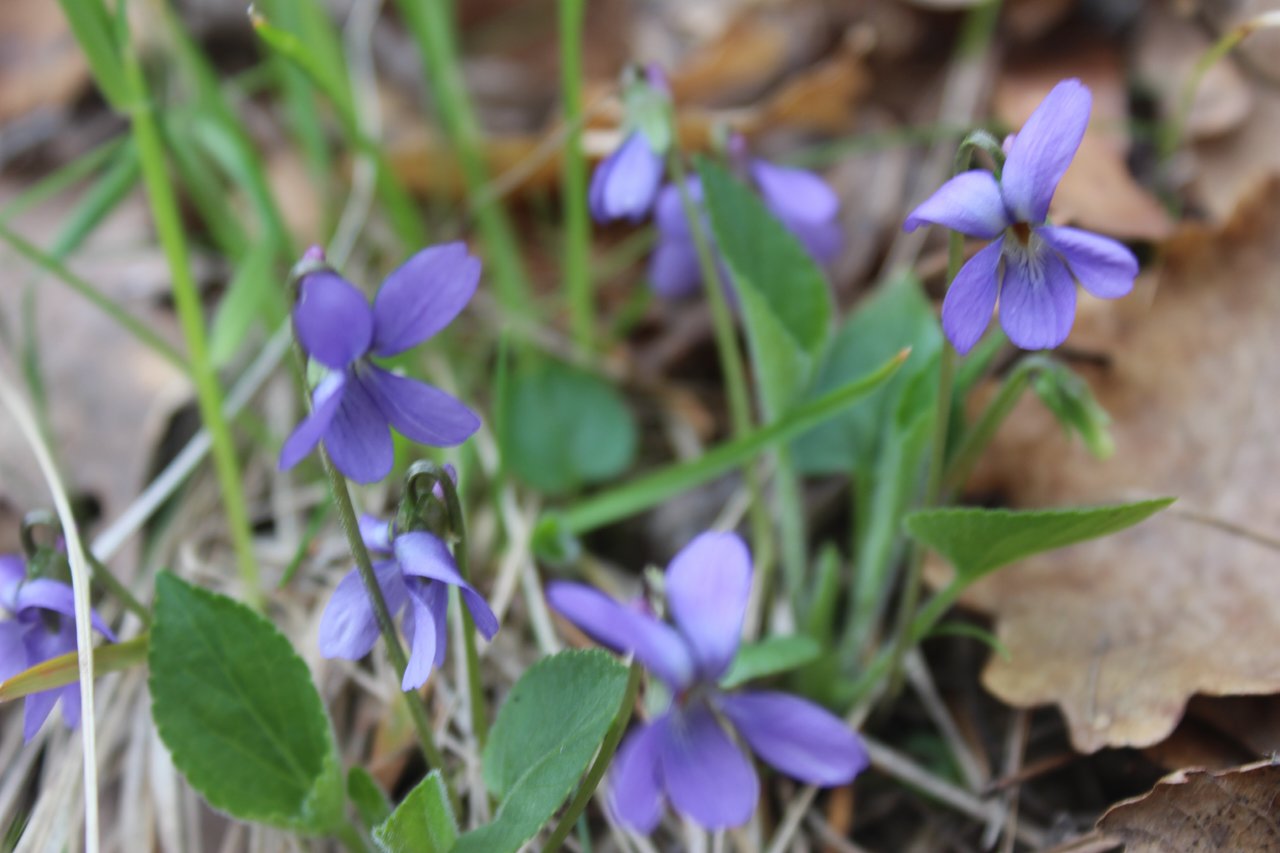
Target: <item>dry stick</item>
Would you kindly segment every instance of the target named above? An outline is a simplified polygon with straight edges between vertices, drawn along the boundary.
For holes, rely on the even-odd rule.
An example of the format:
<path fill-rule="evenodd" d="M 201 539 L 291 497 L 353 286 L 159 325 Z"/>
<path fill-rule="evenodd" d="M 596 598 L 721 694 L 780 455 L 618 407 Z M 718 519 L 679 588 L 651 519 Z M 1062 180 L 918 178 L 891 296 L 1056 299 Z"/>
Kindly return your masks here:
<path fill-rule="evenodd" d="M 79 677 L 82 712 L 82 736 L 85 819 L 85 848 L 88 853 L 97 853 L 99 843 L 97 775 L 94 703 L 93 656 L 90 610 L 90 573 L 75 518 L 51 454 L 25 401 L 4 375 L 0 373 L 0 397 L 27 441 L 50 491 L 63 533 L 71 571 L 79 668 Z"/>
<path fill-rule="evenodd" d="M 981 791 L 989 781 L 989 774 L 980 763 L 961 734 L 958 726 L 939 693 L 922 654 L 917 647 L 906 654 L 904 662 L 907 677 L 930 718 L 949 746 L 970 791 Z"/>

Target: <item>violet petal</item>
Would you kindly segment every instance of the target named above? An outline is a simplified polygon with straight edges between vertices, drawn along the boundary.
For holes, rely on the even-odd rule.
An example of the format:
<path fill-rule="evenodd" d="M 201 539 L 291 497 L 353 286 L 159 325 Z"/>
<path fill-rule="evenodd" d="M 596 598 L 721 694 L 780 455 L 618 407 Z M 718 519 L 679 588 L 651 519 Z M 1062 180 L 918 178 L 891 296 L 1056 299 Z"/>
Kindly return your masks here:
<path fill-rule="evenodd" d="M 982 249 L 961 267 L 946 293 L 942 309 L 942 325 L 947 338 L 961 355 L 967 354 L 981 338 L 989 324 L 995 308 L 999 291 L 998 271 L 1004 238 L 1002 237 Z"/>
<path fill-rule="evenodd" d="M 1001 186 L 1005 205 L 1015 221 L 1040 225 L 1045 219 L 1055 190 L 1080 145 L 1089 120 L 1092 98 L 1089 89 L 1077 79 L 1069 79 L 1060 82 L 1051 90 L 1013 139 L 1001 176 Z"/>
<path fill-rule="evenodd" d="M 641 725 L 628 734 L 622 743 L 612 764 L 608 794 L 608 800 L 612 811 L 623 824 L 640 833 L 649 834 L 655 829 L 661 817 L 663 804 L 659 760 L 661 728 L 656 721 Z"/>
<path fill-rule="evenodd" d="M 869 765 L 868 755 L 860 739 L 843 721 L 818 705 L 786 693 L 766 691 L 722 695 L 717 701 L 719 708 L 731 721 L 739 734 L 759 757 L 783 773 L 810 784 L 829 786 L 846 784 Z"/>
<path fill-rule="evenodd" d="M 972 170 L 954 176 L 911 212 L 904 222 L 904 230 L 910 232 L 927 223 L 938 224 L 970 236 L 990 239 L 995 237 L 1011 224 L 1007 215 L 999 184 L 991 173 L 984 170 Z"/>
<path fill-rule="evenodd" d="M 348 478 L 356 482 L 365 484 L 379 481 L 390 472 L 394 461 L 394 448 L 387 419 L 364 385 L 358 381 L 348 381 L 341 400 L 324 435 L 325 447 L 337 468 Z"/>
<path fill-rule="evenodd" d="M 594 174 L 589 194 L 593 217 L 599 222 L 607 222 L 617 219 L 625 219 L 636 222 L 644 218 L 652 207 L 662 181 L 663 165 L 661 156 L 652 150 L 643 133 L 634 130 L 618 149 L 602 162 Z"/>
<path fill-rule="evenodd" d="M 623 654 L 631 653 L 672 688 L 678 690 L 686 687 L 692 682 L 694 666 L 688 647 L 679 633 L 668 625 L 619 603 L 591 587 L 569 582 L 553 582 L 546 588 L 546 598 L 551 607 L 599 643 Z"/>
<path fill-rule="evenodd" d="M 701 271 L 694 244 L 688 236 L 663 236 L 649 259 L 649 279 L 652 288 L 657 295 L 666 299 L 678 299 L 697 293 L 701 287 Z"/>
<path fill-rule="evenodd" d="M 840 203 L 839 198 L 823 178 L 813 172 L 797 168 L 779 166 L 762 159 L 754 159 L 751 163 L 751 173 L 768 207 L 781 218 L 789 221 L 815 223 L 829 221 L 838 215 Z"/>
<path fill-rule="evenodd" d="M 423 578 L 458 587 L 463 599 L 475 622 L 477 628 L 486 639 L 491 639 L 497 631 L 499 626 L 495 615 L 481 594 L 461 576 L 453 556 L 443 541 L 433 534 L 423 531 L 415 531 L 397 536 L 394 541 L 394 550 L 404 574 Z"/>
<path fill-rule="evenodd" d="M 28 581 L 19 588 L 17 596 L 18 609 L 40 608 L 62 614 L 73 621 L 75 617 L 74 592 L 71 585 L 45 578 L 37 578 Z M 112 642 L 116 641 L 115 636 L 97 612 L 91 609 L 90 614 L 92 626 Z"/>
<path fill-rule="evenodd" d="M 23 643 L 24 626 L 12 621 L 1 621 L 0 626 L 0 681 L 6 680 L 26 668 L 26 653 Z"/>
<path fill-rule="evenodd" d="M 42 626 L 26 632 L 23 637 L 27 668 L 76 650 L 74 624 L 67 621 L 55 632 L 45 630 Z M 61 689 L 52 689 L 28 695 L 24 703 L 24 740 L 29 742 L 36 735 L 60 696 Z"/>
<path fill-rule="evenodd" d="M 674 808 L 709 830 L 740 826 L 749 820 L 758 802 L 759 782 L 751 763 L 722 727 L 705 703 L 698 702 L 662 717 L 657 723 L 661 728 L 659 744 L 660 764 L 664 786 Z"/>
<path fill-rule="evenodd" d="M 369 350 L 373 332 L 373 315 L 367 299 L 355 286 L 333 271 L 321 271 L 305 275 L 299 286 L 298 300 L 292 311 L 294 329 L 304 351 L 313 359 L 333 369 L 342 370 Z"/>
<path fill-rule="evenodd" d="M 370 653 L 378 638 L 379 631 L 368 595 L 364 588 L 358 571 L 353 569 L 343 577 L 325 607 L 319 628 L 319 648 L 323 657 L 357 660 Z M 374 563 L 374 570 L 389 611 L 394 616 L 403 606 L 406 594 L 399 567 L 393 560 Z"/>
<path fill-rule="evenodd" d="M 691 649 L 700 675 L 713 682 L 727 670 L 738 648 L 750 593 L 752 572 L 751 557 L 745 542 L 735 533 L 706 532 L 696 537 L 677 553 L 670 563 L 665 575 L 666 595 L 673 619 Z"/>
<path fill-rule="evenodd" d="M 428 339 L 450 324 L 471 299 L 478 285 L 481 273 L 481 262 L 469 253 L 465 243 L 458 241 L 421 250 L 412 256 L 386 278 L 374 299 L 372 349 L 377 356 L 393 356 Z"/>
<path fill-rule="evenodd" d="M 480 420 L 470 409 L 450 395 L 428 384 L 404 377 L 375 366 L 366 366 L 358 372 L 359 381 L 391 426 L 408 438 L 418 443 L 439 447 L 451 447 L 462 443 L 479 428 Z"/>
<path fill-rule="evenodd" d="M 278 465 L 279 470 L 288 470 L 310 454 L 326 433 L 343 399 L 347 380 L 345 372 L 333 372 L 324 377 L 313 392 L 312 411 L 294 430 L 283 445 Z"/>
<path fill-rule="evenodd" d="M 392 551 L 390 536 L 390 526 L 387 521 L 369 514 L 362 514 L 358 520 L 358 527 L 363 542 L 370 551 L 385 555 L 389 555 Z"/>
<path fill-rule="evenodd" d="M 1038 253 L 1021 253 L 1006 257 L 1005 273 L 1000 296 L 1000 322 L 1012 343 L 1025 350 L 1051 349 L 1061 344 L 1069 334 L 1074 319 L 1076 300 L 1076 285 L 1063 261 L 1052 251 L 1045 250 Z"/>
<path fill-rule="evenodd" d="M 437 622 L 433 610 L 438 592 L 444 589 L 440 584 L 416 583 L 407 578 L 408 597 L 413 613 L 413 623 L 409 658 L 402 679 L 401 689 L 405 691 L 418 689 L 427 681 L 436 662 L 438 649 L 444 644 L 446 636 L 437 632 Z"/>
<path fill-rule="evenodd" d="M 1138 270 L 1138 261 L 1129 249 L 1117 241 L 1076 228 L 1047 226 L 1036 229 L 1035 233 L 1062 256 L 1074 276 L 1087 291 L 1100 298 L 1119 298 L 1131 292 Z"/>

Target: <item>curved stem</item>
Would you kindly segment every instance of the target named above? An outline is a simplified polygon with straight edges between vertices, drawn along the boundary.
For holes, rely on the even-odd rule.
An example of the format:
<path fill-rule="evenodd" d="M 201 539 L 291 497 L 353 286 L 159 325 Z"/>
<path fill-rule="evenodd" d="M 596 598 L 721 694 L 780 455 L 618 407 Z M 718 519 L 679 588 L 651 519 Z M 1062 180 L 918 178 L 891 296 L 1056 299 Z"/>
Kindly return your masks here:
<path fill-rule="evenodd" d="M 610 764 L 629 722 L 638 691 L 642 669 L 638 662 L 633 662 L 621 706 L 605 737 L 595 761 L 585 777 L 576 794 L 542 849 L 550 851 L 558 850 L 573 828 L 599 784 Z"/>
<path fill-rule="evenodd" d="M 587 165 L 582 145 L 583 85 L 582 65 L 585 0 L 559 0 L 559 33 L 561 64 L 561 83 L 566 133 L 564 144 L 561 204 L 564 212 L 564 276 L 575 345 L 584 353 L 592 352 L 594 334 L 594 311 L 591 279 L 588 268 L 590 225 L 587 208 Z"/>

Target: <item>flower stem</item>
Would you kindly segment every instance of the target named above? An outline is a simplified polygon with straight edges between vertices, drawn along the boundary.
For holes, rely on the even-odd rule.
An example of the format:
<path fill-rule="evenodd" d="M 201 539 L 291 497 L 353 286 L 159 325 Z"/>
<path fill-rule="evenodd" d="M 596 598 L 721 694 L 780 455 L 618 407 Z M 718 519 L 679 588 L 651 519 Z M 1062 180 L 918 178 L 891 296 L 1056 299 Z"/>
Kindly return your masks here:
<path fill-rule="evenodd" d="M 668 157 L 668 163 L 694 243 L 712 321 L 715 340 L 727 390 L 732 431 L 735 438 L 742 439 L 752 432 L 751 405 L 743 359 L 739 349 L 732 313 L 722 287 L 721 277 L 704 226 L 703 218 L 688 189 L 686 173 L 678 145 L 673 144 Z M 750 508 L 758 589 L 768 589 L 773 559 L 772 529 L 763 498 L 763 489 L 753 459 L 743 465 L 744 476 L 751 498 Z M 670 126 L 677 127 L 673 115 Z"/>
<path fill-rule="evenodd" d="M 942 488 L 947 442 L 951 416 L 953 387 L 956 365 L 956 352 L 950 343 L 944 343 L 940 358 L 938 383 L 929 461 L 923 506 L 928 507 L 936 504 Z M 896 626 L 896 632 L 889 661 L 889 684 L 885 695 L 891 701 L 895 698 L 901 686 L 903 676 L 902 659 L 913 642 L 912 619 L 919 604 L 922 584 L 925 548 L 913 539 L 907 561 L 907 568 Z M 947 279 L 948 287 L 953 282 L 963 262 L 963 235 L 953 232 L 949 237 L 948 270 Z"/>
<path fill-rule="evenodd" d="M 564 275 L 574 341 L 585 354 L 591 352 L 594 336 L 594 316 L 591 280 L 588 269 L 590 229 L 587 207 L 586 161 L 582 145 L 583 98 L 582 93 L 582 36 L 585 7 L 584 0 L 559 0 L 559 30 L 564 121 L 567 129 L 564 145 L 561 205 L 563 209 L 565 241 L 564 252 Z"/>
<path fill-rule="evenodd" d="M 246 597 L 251 604 L 260 607 L 263 599 L 258 568 L 252 547 L 252 537 L 240 470 L 228 424 L 222 412 L 222 394 L 208 350 L 200 295 L 191 270 L 177 199 L 168 172 L 163 142 L 137 57 L 133 51 L 124 51 L 126 76 L 132 93 L 132 130 L 157 232 L 170 268 L 174 301 L 188 350 L 190 370 L 195 387 L 201 418 L 210 436 L 215 467 L 231 537 Z"/>
<path fill-rule="evenodd" d="M 642 669 L 638 662 L 632 662 L 629 677 L 622 702 L 617 714 L 607 733 L 595 760 L 574 797 L 542 849 L 550 851 L 558 850 L 573 828 L 599 784 L 610 764 L 630 720 L 638 691 Z"/>

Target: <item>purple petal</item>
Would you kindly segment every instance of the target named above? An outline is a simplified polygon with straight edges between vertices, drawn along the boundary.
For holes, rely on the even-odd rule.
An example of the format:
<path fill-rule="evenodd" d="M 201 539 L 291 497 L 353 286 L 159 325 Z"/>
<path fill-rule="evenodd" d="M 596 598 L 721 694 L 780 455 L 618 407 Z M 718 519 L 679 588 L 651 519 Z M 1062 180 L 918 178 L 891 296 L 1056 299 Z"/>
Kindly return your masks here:
<path fill-rule="evenodd" d="M 868 755 L 860 739 L 844 722 L 821 707 L 798 697 L 784 693 L 762 691 L 720 696 L 718 707 L 732 722 L 740 735 L 760 758 L 782 772 L 806 783 L 825 786 L 846 784 L 869 765 Z"/>
<path fill-rule="evenodd" d="M 24 626 L 12 621 L 2 621 L 0 625 L 0 682 L 5 680 L 22 671 L 26 668 L 26 653 L 23 643 Z"/>
<path fill-rule="evenodd" d="M 1002 174 L 1001 181 L 1004 203 L 1015 221 L 1038 224 L 1045 220 L 1053 194 L 1081 142 L 1089 120 L 1092 99 L 1089 89 L 1077 79 L 1068 79 L 1057 84 L 1044 99 L 1013 139 Z"/>
<path fill-rule="evenodd" d="M 278 468 L 283 471 L 291 468 L 313 451 L 328 429 L 342 401 L 347 380 L 344 372 L 334 372 L 324 377 L 313 392 L 312 411 L 295 429 L 285 442 L 282 448 Z"/>
<path fill-rule="evenodd" d="M 844 235 L 843 228 L 838 221 L 812 223 L 784 220 L 784 223 L 800 241 L 813 259 L 821 265 L 827 266 L 838 257 L 843 247 Z"/>
<path fill-rule="evenodd" d="M 73 588 L 68 584 L 44 578 L 38 578 L 27 581 L 19 588 L 16 602 L 20 611 L 29 608 L 40 608 L 62 614 L 74 620 L 75 616 L 74 595 Z M 114 643 L 117 639 L 96 611 L 90 610 L 91 625 Z M 73 640 L 72 649 L 76 648 Z"/>
<path fill-rule="evenodd" d="M 708 830 L 739 826 L 749 820 L 757 804 L 759 793 L 757 776 L 749 760 L 732 741 L 705 703 L 698 702 L 658 720 L 656 724 L 662 728 L 659 743 L 660 764 L 665 789 L 674 807 Z"/>
<path fill-rule="evenodd" d="M 1036 229 L 1035 233 L 1062 256 L 1074 276 L 1087 291 L 1100 298 L 1117 298 L 1129 294 L 1139 269 L 1137 259 L 1129 249 L 1117 241 L 1076 228 L 1047 226 Z"/>
<path fill-rule="evenodd" d="M 380 480 L 390 472 L 394 461 L 394 450 L 388 420 L 363 383 L 357 380 L 347 382 L 340 401 L 324 435 L 325 447 L 337 468 L 348 478 L 359 483 L 371 483 Z"/>
<path fill-rule="evenodd" d="M 611 809 L 621 822 L 637 832 L 648 834 L 656 828 L 662 814 L 662 797 L 659 748 L 662 729 L 656 721 L 639 726 L 626 736 L 612 764 L 608 796 Z"/>
<path fill-rule="evenodd" d="M 657 295 L 666 299 L 679 299 L 696 293 L 701 287 L 701 271 L 694 244 L 689 237 L 662 237 L 650 259 L 649 278 L 651 286 Z"/>
<path fill-rule="evenodd" d="M 1076 302 L 1076 285 L 1062 259 L 1050 251 L 1031 252 L 1020 248 L 1017 253 L 1006 253 L 1005 273 L 1000 296 L 1000 314 L 1001 324 L 1012 343 L 1025 350 L 1051 349 L 1061 344 L 1069 334 L 1073 322 Z"/>
<path fill-rule="evenodd" d="M 376 366 L 368 366 L 358 372 L 359 381 L 387 420 L 396 430 L 415 442 L 431 446 L 448 447 L 461 444 L 477 430 L 480 424 L 479 418 L 468 408 L 450 395 L 422 382 L 397 375 Z"/>
<path fill-rule="evenodd" d="M 78 681 L 63 687 L 56 691 L 61 699 L 61 711 L 64 724 L 69 729 L 74 729 L 78 727 L 82 714 L 82 703 Z"/>
<path fill-rule="evenodd" d="M 295 332 L 302 347 L 311 358 L 333 369 L 343 369 L 368 351 L 373 335 L 373 315 L 367 299 L 356 287 L 334 272 L 322 271 L 304 276 L 299 287 L 299 296 L 292 313 Z"/>
<path fill-rule="evenodd" d="M 393 356 L 426 340 L 447 326 L 467 304 L 477 288 L 481 272 L 481 261 L 469 254 L 465 243 L 453 242 L 420 250 L 386 278 L 375 298 L 373 308 L 373 351 L 381 357 Z"/>
<path fill-rule="evenodd" d="M 9 555 L 0 555 L 0 606 L 12 614 L 17 609 L 16 600 L 17 587 L 26 579 L 26 569 L 25 562 L 20 556 L 8 554 Z"/>
<path fill-rule="evenodd" d="M 621 653 L 632 653 L 649 669 L 675 690 L 683 689 L 692 682 L 694 665 L 689 650 L 680 634 L 668 625 L 619 603 L 589 586 L 568 582 L 554 582 L 547 586 L 546 597 L 551 607 L 598 642 Z"/>
<path fill-rule="evenodd" d="M 359 517 L 358 525 L 362 540 L 371 551 L 385 555 L 389 555 L 392 551 L 390 536 L 390 526 L 386 520 L 367 514 L 363 514 Z"/>
<path fill-rule="evenodd" d="M 696 537 L 676 554 L 666 572 L 666 597 L 675 623 L 689 645 L 701 676 L 713 682 L 726 671 L 738 649 L 750 591 L 752 571 L 751 556 L 745 543 L 737 534 L 707 532 Z"/>
<path fill-rule="evenodd" d="M 662 237 L 679 235 L 691 239 L 691 232 L 677 185 L 668 182 L 662 189 L 658 195 L 655 207 L 654 222 Z M 695 204 L 700 206 L 702 194 L 699 178 L 689 178 L 686 183 L 691 197 Z"/>
<path fill-rule="evenodd" d="M 319 648 L 323 657 L 357 660 L 368 654 L 376 643 L 379 633 L 372 607 L 357 570 L 351 570 L 339 583 L 323 612 L 319 630 Z M 393 560 L 374 564 L 374 570 L 389 611 L 393 616 L 403 607 L 406 593 L 399 566 Z"/>
<path fill-rule="evenodd" d="M 778 166 L 761 159 L 751 161 L 751 173 L 761 192 L 768 207 L 782 219 L 797 222 L 819 223 L 829 221 L 838 215 L 840 203 L 838 197 L 832 188 L 817 174 L 803 169 Z"/>
<path fill-rule="evenodd" d="M 447 587 L 442 584 L 407 580 L 408 597 L 413 613 L 412 635 L 410 639 L 410 655 L 402 680 L 402 690 L 406 691 L 418 689 L 427 681 L 434 666 L 443 662 L 447 633 L 442 628 L 447 610 Z"/>
<path fill-rule="evenodd" d="M 634 130 L 616 151 L 599 164 L 593 176 L 589 192 L 589 200 L 593 217 L 598 222 L 604 223 L 617 219 L 627 219 L 633 222 L 643 219 L 652 207 L 661 182 L 663 170 L 662 158 L 651 149 L 643 133 Z"/>
<path fill-rule="evenodd" d="M 40 627 L 26 632 L 23 637 L 27 668 L 76 650 L 74 625 L 68 621 L 55 633 Z M 61 689 L 51 689 L 27 696 L 24 703 L 24 740 L 29 742 L 36 735 L 61 695 Z"/>
<path fill-rule="evenodd" d="M 991 173 L 983 170 L 972 170 L 954 176 L 914 210 L 904 221 L 904 230 L 910 232 L 926 223 L 938 224 L 970 236 L 990 239 L 995 237 L 1011 224 L 1007 216 L 999 185 Z"/>
<path fill-rule="evenodd" d="M 982 249 L 963 265 L 946 293 L 942 309 L 942 323 L 945 334 L 960 355 L 967 354 L 980 339 L 990 322 L 996 303 L 999 291 L 998 270 L 1004 239 L 1000 238 Z"/>
<path fill-rule="evenodd" d="M 397 536 L 394 541 L 395 554 L 405 574 L 437 581 L 459 588 L 462 597 L 476 624 L 477 628 L 486 639 L 491 639 L 498 630 L 497 618 L 479 592 L 461 576 L 453 556 L 443 541 L 433 534 L 421 531 L 416 531 Z"/>

